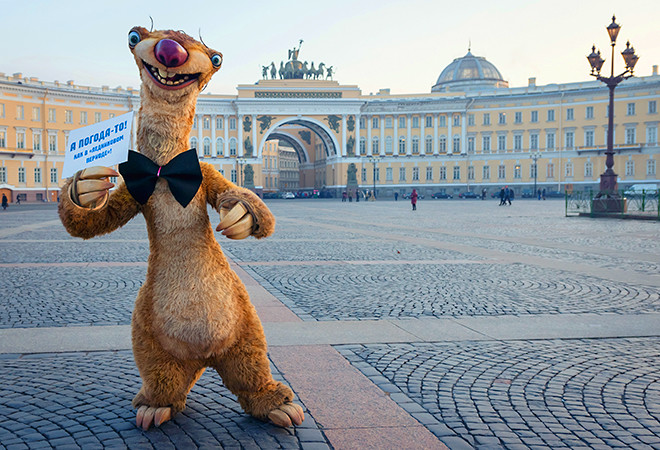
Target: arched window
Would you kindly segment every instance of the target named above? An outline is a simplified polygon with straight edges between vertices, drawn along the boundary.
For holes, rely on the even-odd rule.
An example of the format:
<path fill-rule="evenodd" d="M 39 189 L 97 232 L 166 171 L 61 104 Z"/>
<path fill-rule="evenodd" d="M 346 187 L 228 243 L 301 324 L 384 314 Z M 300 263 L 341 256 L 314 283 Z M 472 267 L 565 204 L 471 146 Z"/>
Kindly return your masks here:
<path fill-rule="evenodd" d="M 237 152 L 237 142 L 235 138 L 231 138 L 230 141 L 230 156 L 236 156 Z"/>
<path fill-rule="evenodd" d="M 190 148 L 193 149 L 197 149 L 198 147 L 198 143 L 197 138 L 193 137 L 191 137 L 190 140 Z"/>
<path fill-rule="evenodd" d="M 375 136 L 372 140 L 372 154 L 379 154 L 379 139 L 376 137 Z"/>
<path fill-rule="evenodd" d="M 203 153 L 205 157 L 210 157 L 211 155 L 211 141 L 208 137 L 203 139 Z"/>
<path fill-rule="evenodd" d="M 218 157 L 224 156 L 224 141 L 222 138 L 218 138 L 216 141 L 216 150 Z"/>
<path fill-rule="evenodd" d="M 427 135 L 425 141 L 425 153 L 428 154 L 432 154 L 433 152 L 433 139 L 431 135 Z"/>
<path fill-rule="evenodd" d="M 393 140 L 392 136 L 388 136 L 386 137 L 385 146 L 385 153 L 388 154 L 392 154 L 393 150 Z"/>
<path fill-rule="evenodd" d="M 406 152 L 406 141 L 405 137 L 401 136 L 400 138 L 399 136 L 399 154 L 405 154 Z"/>

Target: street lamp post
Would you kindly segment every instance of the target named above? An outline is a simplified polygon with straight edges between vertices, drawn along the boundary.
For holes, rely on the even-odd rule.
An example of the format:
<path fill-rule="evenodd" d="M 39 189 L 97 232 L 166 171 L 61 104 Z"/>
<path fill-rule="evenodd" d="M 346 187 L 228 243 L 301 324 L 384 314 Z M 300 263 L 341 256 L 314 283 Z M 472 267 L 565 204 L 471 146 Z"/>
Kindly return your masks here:
<path fill-rule="evenodd" d="M 538 171 L 537 160 L 541 157 L 540 152 L 537 151 L 530 154 L 530 157 L 533 161 L 533 166 L 534 186 L 533 195 L 537 197 L 537 181 Z"/>
<path fill-rule="evenodd" d="M 238 182 L 239 186 L 243 187 L 244 186 L 243 173 L 243 165 L 248 161 L 244 158 L 237 158 L 237 162 L 239 166 Z"/>
<path fill-rule="evenodd" d="M 633 48 L 628 40 L 625 50 L 621 53 L 627 69 L 619 75 L 614 76 L 614 49 L 617 37 L 621 27 L 615 21 L 615 16 L 612 16 L 612 22 L 607 28 L 611 43 L 611 74 L 608 78 L 601 75 L 600 71 L 605 61 L 601 56 L 600 51 L 596 52 L 596 46 L 592 46 L 592 53 L 587 57 L 591 67 L 591 76 L 595 77 L 609 88 L 608 127 L 606 158 L 606 170 L 601 176 L 599 192 L 595 198 L 601 201 L 593 203 L 599 212 L 621 212 L 623 207 L 622 200 L 617 191 L 617 174 L 613 171 L 614 159 L 613 141 L 614 125 L 614 90 L 618 84 L 624 80 L 633 76 L 634 67 L 639 58 L 635 53 Z"/>
<path fill-rule="evenodd" d="M 379 160 L 379 156 L 374 155 L 369 157 L 369 161 L 373 163 L 373 194 L 374 200 L 376 197 L 376 177 L 377 163 Z"/>

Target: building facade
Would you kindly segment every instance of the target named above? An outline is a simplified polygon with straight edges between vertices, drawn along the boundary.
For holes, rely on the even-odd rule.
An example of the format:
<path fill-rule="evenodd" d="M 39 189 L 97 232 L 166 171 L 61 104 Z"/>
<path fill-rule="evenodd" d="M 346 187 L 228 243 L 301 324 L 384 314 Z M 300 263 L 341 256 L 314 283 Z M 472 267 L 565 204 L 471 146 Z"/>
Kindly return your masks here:
<path fill-rule="evenodd" d="M 209 162 L 234 183 L 243 183 L 243 169 L 250 164 L 255 192 L 294 190 L 282 185 L 282 156 L 278 148 L 291 148 L 297 162 L 297 190 L 324 190 L 336 195 L 346 188 L 349 164 L 356 164 L 358 183 L 366 188 L 376 187 L 380 197 L 417 190 L 427 196 L 437 191 L 457 194 L 468 190 L 494 192 L 507 184 L 519 194 L 536 186 L 551 191 L 598 189 L 599 176 L 605 169 L 608 91 L 602 83 L 593 81 L 537 86 L 532 78 L 525 87 L 509 87 L 493 64 L 469 53 L 447 65 L 428 94 L 392 95 L 386 88 L 374 95 L 363 95 L 358 86 L 321 79 L 264 79 L 254 84 L 237 86 L 237 95 L 200 94 L 189 146 L 198 150 L 200 160 Z M 0 74 L 0 190 L 14 202 L 19 195 L 23 201 L 57 201 L 68 131 L 140 108 L 139 92 L 131 88 L 87 87 L 73 83 L 45 82 L 18 73 L 11 76 Z M 626 79 L 615 91 L 615 169 L 621 187 L 640 182 L 657 183 L 660 77 L 655 66 L 652 74 Z"/>

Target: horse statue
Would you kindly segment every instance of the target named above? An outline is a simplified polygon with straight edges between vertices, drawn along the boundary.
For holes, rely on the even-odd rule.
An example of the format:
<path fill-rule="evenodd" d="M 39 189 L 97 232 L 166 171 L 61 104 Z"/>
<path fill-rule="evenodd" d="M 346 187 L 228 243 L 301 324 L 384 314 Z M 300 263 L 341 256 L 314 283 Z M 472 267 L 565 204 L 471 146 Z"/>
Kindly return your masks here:
<path fill-rule="evenodd" d="M 285 70 L 284 67 L 284 63 L 282 60 L 281 63 L 279 71 L 279 75 L 280 79 L 284 79 Z"/>
<path fill-rule="evenodd" d="M 306 78 L 309 79 L 311 79 L 314 75 L 316 71 L 315 67 L 314 66 L 314 62 L 312 62 L 307 74 Z"/>
<path fill-rule="evenodd" d="M 302 67 L 302 77 L 300 78 L 307 78 L 309 74 L 308 62 L 306 61 L 305 61 Z"/>
<path fill-rule="evenodd" d="M 277 71 L 274 62 L 271 62 L 270 71 L 271 79 L 276 79 L 277 77 Z"/>
<path fill-rule="evenodd" d="M 323 79 L 324 73 L 325 64 L 322 62 L 321 62 L 318 67 L 314 74 L 314 79 Z"/>

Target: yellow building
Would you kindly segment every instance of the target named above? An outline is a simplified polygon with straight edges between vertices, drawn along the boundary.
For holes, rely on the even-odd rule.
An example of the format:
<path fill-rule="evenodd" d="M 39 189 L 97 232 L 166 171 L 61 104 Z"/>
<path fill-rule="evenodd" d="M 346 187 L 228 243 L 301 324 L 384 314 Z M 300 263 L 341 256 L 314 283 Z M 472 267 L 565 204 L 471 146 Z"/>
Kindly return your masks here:
<path fill-rule="evenodd" d="M 506 183 L 519 195 L 536 187 L 552 191 L 598 189 L 599 176 L 605 169 L 608 91 L 601 82 L 591 81 L 537 86 L 533 78 L 524 87 L 510 87 L 493 64 L 470 53 L 455 60 L 444 69 L 428 94 L 392 95 L 386 88 L 374 95 L 363 95 L 358 86 L 322 79 L 264 79 L 254 84 L 238 85 L 236 95 L 200 95 L 189 146 L 198 150 L 200 159 L 210 163 L 234 182 L 241 183 L 246 164 L 254 170 L 253 188 L 257 193 L 290 190 L 282 185 L 282 169 L 279 148 L 292 147 L 297 160 L 298 190 L 318 190 L 334 196 L 346 189 L 348 164 L 355 163 L 359 185 L 369 189 L 375 184 L 380 198 L 416 189 L 426 196 L 439 191 L 455 194 L 469 190 L 493 193 Z M 7 76 L 0 73 L 0 188 L 13 202 L 19 194 L 24 201 L 57 200 L 68 131 L 139 108 L 139 91 L 130 88 L 86 87 L 73 83 L 45 82 L 18 74 Z M 660 79 L 655 65 L 651 75 L 633 77 L 620 84 L 615 91 L 615 166 L 621 188 L 639 182 L 659 183 L 657 174 Z"/>

